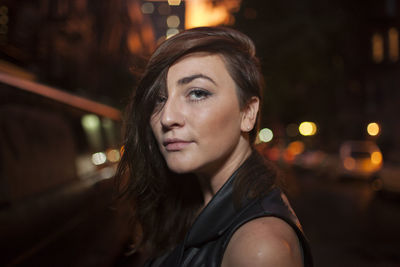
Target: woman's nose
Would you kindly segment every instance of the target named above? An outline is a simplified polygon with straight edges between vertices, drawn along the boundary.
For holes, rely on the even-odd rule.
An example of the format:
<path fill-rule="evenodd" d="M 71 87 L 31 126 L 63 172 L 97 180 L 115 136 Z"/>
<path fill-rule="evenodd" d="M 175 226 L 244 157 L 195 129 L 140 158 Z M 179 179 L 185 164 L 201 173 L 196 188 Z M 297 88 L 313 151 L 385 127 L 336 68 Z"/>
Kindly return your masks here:
<path fill-rule="evenodd" d="M 173 98 L 168 98 L 163 107 L 161 111 L 160 121 L 163 128 L 166 130 L 183 126 L 185 121 L 183 111 L 179 101 Z"/>

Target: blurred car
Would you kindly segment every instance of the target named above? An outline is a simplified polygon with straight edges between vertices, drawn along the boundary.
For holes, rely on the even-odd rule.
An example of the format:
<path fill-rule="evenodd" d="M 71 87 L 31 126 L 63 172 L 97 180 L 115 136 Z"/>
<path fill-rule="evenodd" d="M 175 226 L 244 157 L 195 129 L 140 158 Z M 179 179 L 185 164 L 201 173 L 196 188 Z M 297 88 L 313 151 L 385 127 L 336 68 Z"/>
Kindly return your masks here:
<path fill-rule="evenodd" d="M 340 161 L 341 165 L 339 171 L 341 176 L 348 176 L 356 178 L 360 178 L 369 179 L 375 176 L 381 169 L 383 165 L 383 160 L 382 153 L 378 146 L 374 143 L 369 141 L 345 141 L 340 147 L 339 153 Z"/>

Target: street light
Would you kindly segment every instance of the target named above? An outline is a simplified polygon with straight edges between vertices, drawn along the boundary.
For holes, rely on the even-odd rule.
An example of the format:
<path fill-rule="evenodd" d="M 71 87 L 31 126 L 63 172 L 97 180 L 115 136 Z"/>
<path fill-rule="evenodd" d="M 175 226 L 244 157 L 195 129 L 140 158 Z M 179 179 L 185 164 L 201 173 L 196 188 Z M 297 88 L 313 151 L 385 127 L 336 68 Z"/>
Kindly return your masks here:
<path fill-rule="evenodd" d="M 310 122 L 306 121 L 307 122 L 302 122 L 299 126 L 299 131 L 301 135 L 306 136 L 310 136 L 315 135 L 317 131 L 317 127 L 315 123 L 314 122 Z"/>
<path fill-rule="evenodd" d="M 372 123 L 369 123 L 367 127 L 367 131 L 370 136 L 377 136 L 380 132 L 380 128 L 379 124 L 375 122 L 370 122 Z"/>

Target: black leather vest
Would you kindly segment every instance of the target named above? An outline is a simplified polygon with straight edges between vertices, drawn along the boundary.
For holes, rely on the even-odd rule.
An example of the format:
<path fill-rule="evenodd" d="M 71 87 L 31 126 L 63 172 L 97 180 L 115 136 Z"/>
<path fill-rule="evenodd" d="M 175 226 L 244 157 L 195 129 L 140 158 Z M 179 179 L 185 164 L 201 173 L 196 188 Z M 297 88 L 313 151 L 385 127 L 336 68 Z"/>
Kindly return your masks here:
<path fill-rule="evenodd" d="M 290 210 L 281 197 L 281 190 L 277 188 L 273 189 L 268 195 L 261 199 L 257 199 L 249 200 L 241 209 L 237 210 L 234 208 L 232 196 L 234 178 L 236 178 L 234 173 L 202 211 L 195 221 L 185 238 L 184 242 L 179 245 L 172 251 L 154 260 L 146 262 L 145 266 L 158 267 L 175 267 L 179 266 L 186 267 L 216 267 L 221 265 L 223 254 L 233 234 L 240 226 L 253 219 L 266 216 L 272 216 L 280 218 L 286 222 L 295 230 L 300 242 L 303 254 L 304 266 L 309 267 L 313 266 L 309 245 L 300 227 L 297 217 Z"/>

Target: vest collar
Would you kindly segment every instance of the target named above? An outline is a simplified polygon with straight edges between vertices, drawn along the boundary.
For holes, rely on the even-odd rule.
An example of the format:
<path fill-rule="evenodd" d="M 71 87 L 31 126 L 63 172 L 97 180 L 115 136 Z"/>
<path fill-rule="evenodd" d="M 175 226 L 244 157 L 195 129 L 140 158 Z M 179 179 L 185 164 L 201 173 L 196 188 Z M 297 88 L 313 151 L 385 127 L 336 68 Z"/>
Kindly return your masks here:
<path fill-rule="evenodd" d="M 233 202 L 233 183 L 238 171 L 245 164 L 243 163 L 231 176 L 217 192 L 195 220 L 185 240 L 185 247 L 189 247 L 196 246 L 214 239 L 223 234 L 224 230 L 229 227 L 233 217 L 235 216 L 236 212 Z"/>

